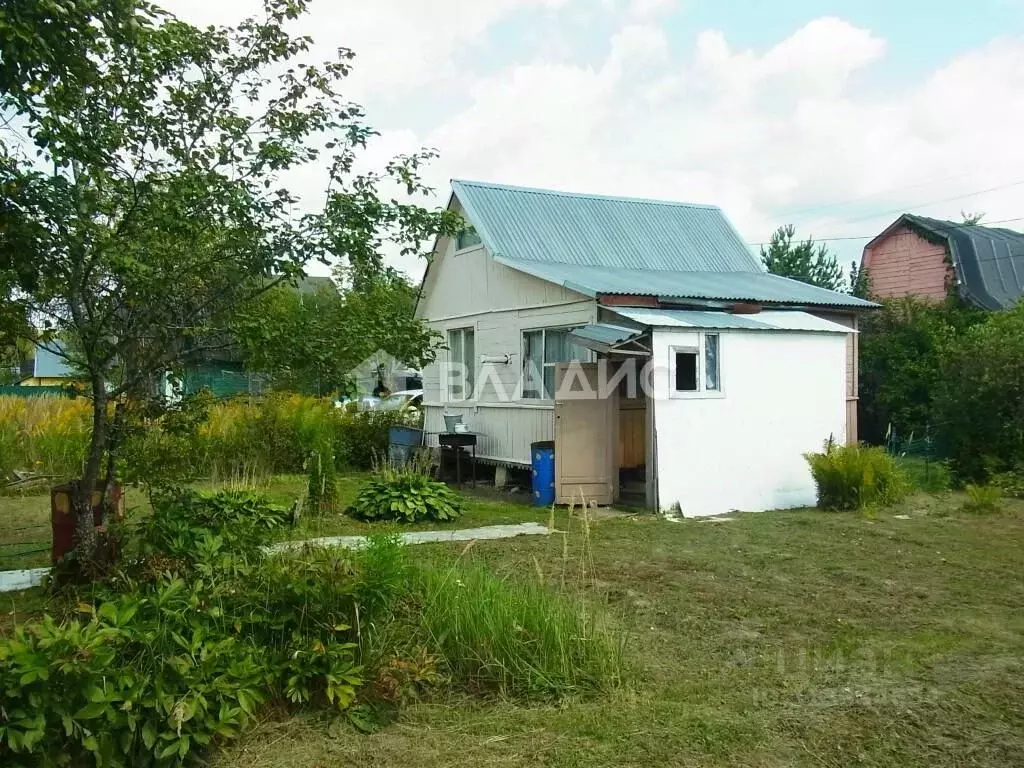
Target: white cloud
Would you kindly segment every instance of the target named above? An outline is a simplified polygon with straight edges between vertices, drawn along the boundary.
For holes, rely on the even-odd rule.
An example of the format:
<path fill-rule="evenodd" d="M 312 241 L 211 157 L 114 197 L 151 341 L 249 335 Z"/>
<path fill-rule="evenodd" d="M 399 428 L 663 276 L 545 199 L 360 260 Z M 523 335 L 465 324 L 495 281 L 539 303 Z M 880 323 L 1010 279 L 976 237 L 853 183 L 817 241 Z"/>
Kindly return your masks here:
<path fill-rule="evenodd" d="M 628 12 L 631 17 L 642 20 L 648 20 L 665 15 L 678 9 L 680 5 L 679 0 L 630 0 Z"/>
<path fill-rule="evenodd" d="M 952 61 L 921 83 L 882 93 L 866 90 L 858 76 L 884 64 L 885 42 L 878 35 L 833 17 L 812 21 L 766 51 L 733 50 L 722 32 L 701 33 L 692 50 L 666 51 L 657 27 L 625 27 L 612 38 L 608 56 L 600 66 L 523 64 L 475 80 L 472 105 L 426 134 L 424 139 L 442 151 L 441 166 L 453 175 L 561 188 L 716 203 L 722 207 L 751 241 L 763 241 L 778 224 L 794 221 L 804 233 L 841 237 L 877 232 L 896 215 L 893 211 L 1014 181 L 1012 168 L 1024 168 L 1024 144 L 1018 137 L 1024 116 L 1024 42 L 1023 38 L 999 40 Z M 988 211 L 988 220 L 1024 216 L 1024 185 L 998 192 L 916 209 L 923 213 L 956 218 L 960 209 Z M 844 258 L 856 256 L 862 243 L 835 243 Z M 867 196 L 860 204 L 820 210 L 821 206 Z M 657 64 L 624 70 L 625 61 Z"/>
<path fill-rule="evenodd" d="M 918 82 L 893 85 L 884 35 L 833 17 L 812 19 L 775 44 L 759 50 L 736 48 L 727 31 L 705 30 L 684 44 L 661 21 L 680 5 L 670 0 L 526 0 L 330 2 L 319 0 L 305 28 L 323 46 L 346 45 L 358 51 L 355 96 L 363 98 L 371 116 L 386 107 L 388 129 L 372 151 L 374 157 L 423 145 L 438 147 L 443 156 L 428 172 L 444 202 L 449 177 L 463 177 L 575 190 L 708 202 L 720 205 L 750 241 L 763 241 L 778 224 L 794 222 L 801 233 L 830 237 L 876 233 L 901 210 L 912 208 L 927 215 L 956 217 L 961 209 L 987 211 L 989 220 L 1024 216 L 1024 185 L 930 206 L 913 205 L 953 197 L 1024 178 L 1024 146 L 1019 137 L 1024 117 L 1024 37 L 1007 37 L 956 57 Z M 245 1 L 173 0 L 172 8 L 234 20 Z M 514 36 L 497 35 L 511 19 L 531 20 L 546 44 L 516 49 Z M 584 52 L 576 45 L 581 12 L 588 14 L 585 30 L 605 30 L 602 53 L 591 38 Z M 847 259 L 858 254 L 861 242 L 834 244 Z"/>
<path fill-rule="evenodd" d="M 470 52 L 483 45 L 483 35 L 496 23 L 518 12 L 559 8 L 568 0 L 434 0 L 427 2 L 416 0 L 313 0 L 310 13 L 297 23 L 296 30 L 311 36 L 321 57 L 330 57 L 338 46 L 350 48 L 357 53 L 349 88 L 357 101 L 380 96 L 383 88 L 390 99 L 400 98 L 429 83 L 437 83 L 458 76 L 455 54 Z M 257 15 L 262 3 L 258 0 L 164 0 L 163 4 L 168 10 L 193 23 L 232 24 L 247 16 Z"/>

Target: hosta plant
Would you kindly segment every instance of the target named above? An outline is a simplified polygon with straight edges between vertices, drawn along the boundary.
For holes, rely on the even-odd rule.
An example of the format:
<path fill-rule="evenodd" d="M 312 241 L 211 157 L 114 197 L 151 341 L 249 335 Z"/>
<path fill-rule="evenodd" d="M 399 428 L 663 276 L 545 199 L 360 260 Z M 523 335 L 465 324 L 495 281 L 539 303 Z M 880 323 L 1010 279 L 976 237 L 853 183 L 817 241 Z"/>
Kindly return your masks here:
<path fill-rule="evenodd" d="M 360 491 L 354 503 L 348 508 L 347 513 L 356 518 L 369 521 L 394 521 L 406 523 L 425 521 L 443 522 L 457 519 L 463 512 L 464 506 L 462 498 L 454 491 L 442 482 L 434 480 L 425 473 L 414 467 L 404 468 L 388 468 L 377 473 Z"/>

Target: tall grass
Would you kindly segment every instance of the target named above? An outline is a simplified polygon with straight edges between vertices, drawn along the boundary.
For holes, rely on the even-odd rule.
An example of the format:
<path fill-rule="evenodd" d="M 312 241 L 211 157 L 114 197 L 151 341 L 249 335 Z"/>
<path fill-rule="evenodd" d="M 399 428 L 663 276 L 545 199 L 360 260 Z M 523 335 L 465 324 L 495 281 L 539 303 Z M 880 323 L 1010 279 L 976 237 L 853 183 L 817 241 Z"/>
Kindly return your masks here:
<path fill-rule="evenodd" d="M 534 580 L 505 581 L 482 566 L 460 563 L 446 571 L 422 570 L 418 575 L 423 601 L 419 614 L 430 648 L 443 658 L 451 676 L 472 691 L 524 697 L 560 697 L 597 691 L 616 685 L 622 678 L 623 642 L 579 596 L 551 590 Z"/>
<path fill-rule="evenodd" d="M 220 481 L 248 481 L 271 474 L 302 472 L 312 452 L 333 452 L 337 465 L 368 470 L 375 455 L 386 453 L 389 427 L 405 418 L 401 411 L 355 413 L 333 407 L 332 401 L 289 394 L 278 394 L 256 400 L 240 399 L 212 403 L 196 430 L 164 430 L 159 419 L 133 434 L 121 452 L 128 479 L 147 481 L 158 478 L 182 480 L 208 478 Z M 28 470 L 60 477 L 71 477 L 80 473 L 90 434 L 91 406 L 87 400 L 50 397 L 26 398 L 2 396 L 0 400 L 0 477 L 10 477 L 15 470 Z"/>
<path fill-rule="evenodd" d="M 24 470 L 61 477 L 70 477 L 80 473 L 88 441 L 91 417 L 90 403 L 86 400 L 44 396 L 27 398 L 0 395 L 0 478 L 9 477 L 17 470 Z"/>
<path fill-rule="evenodd" d="M 330 446 L 339 465 L 368 470 L 375 455 L 386 453 L 389 427 L 403 419 L 401 411 L 391 411 L 355 413 L 334 407 L 331 401 L 296 395 L 273 395 L 257 401 L 237 400 L 218 403 L 211 407 L 197 438 L 197 460 L 212 475 L 219 478 L 258 473 L 301 472 L 313 451 L 325 453 L 325 446 Z"/>

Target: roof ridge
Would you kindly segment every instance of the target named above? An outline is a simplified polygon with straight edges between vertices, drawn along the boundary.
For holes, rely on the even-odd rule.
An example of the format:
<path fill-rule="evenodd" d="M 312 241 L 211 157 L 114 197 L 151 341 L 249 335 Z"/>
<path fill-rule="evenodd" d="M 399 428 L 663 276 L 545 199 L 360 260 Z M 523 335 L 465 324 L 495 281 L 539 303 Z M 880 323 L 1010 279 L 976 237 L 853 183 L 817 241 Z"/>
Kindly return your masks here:
<path fill-rule="evenodd" d="M 715 205 L 651 198 L 610 195 L 604 195 L 595 193 L 575 192 L 488 182 L 465 179 L 451 179 L 452 186 L 459 185 L 474 186 L 498 190 L 504 190 L 559 197 L 582 198 L 603 201 L 624 202 L 682 207 L 721 211 L 720 207 Z"/>

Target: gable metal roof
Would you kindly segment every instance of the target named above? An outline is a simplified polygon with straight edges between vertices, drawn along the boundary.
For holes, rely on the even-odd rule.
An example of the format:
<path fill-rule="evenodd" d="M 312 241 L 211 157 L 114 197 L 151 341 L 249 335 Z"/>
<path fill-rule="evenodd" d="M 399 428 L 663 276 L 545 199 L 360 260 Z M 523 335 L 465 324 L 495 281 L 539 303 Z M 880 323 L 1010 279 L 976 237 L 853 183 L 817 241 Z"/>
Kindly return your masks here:
<path fill-rule="evenodd" d="M 669 300 L 690 299 L 721 301 L 748 301 L 771 304 L 865 308 L 878 306 L 872 302 L 765 272 L 720 272 L 676 271 L 563 264 L 496 257 L 498 262 L 517 270 L 588 296 L 596 297 L 602 294 L 653 296 Z"/>
<path fill-rule="evenodd" d="M 905 214 L 867 245 L 866 249 L 899 225 L 906 224 L 930 239 L 939 239 L 945 243 L 959 284 L 959 290 L 963 298 L 983 308 L 994 310 L 1007 309 L 1015 305 L 1024 293 L 1024 233 L 1007 229 L 958 223 L 910 214 Z"/>
<path fill-rule="evenodd" d="M 48 347 L 37 344 L 35 352 L 33 375 L 40 378 L 72 378 L 76 376 L 75 372 L 61 355 L 64 346 L 57 342 L 50 342 Z"/>
<path fill-rule="evenodd" d="M 461 180 L 452 181 L 453 191 L 490 253 L 510 258 L 538 262 L 639 269 L 758 273 L 763 268 L 718 207 L 673 202 L 561 192 Z"/>

